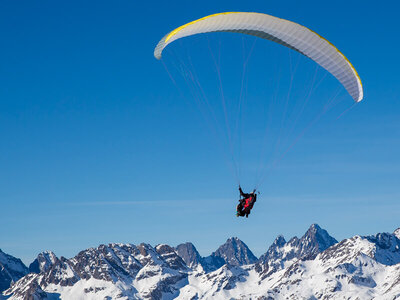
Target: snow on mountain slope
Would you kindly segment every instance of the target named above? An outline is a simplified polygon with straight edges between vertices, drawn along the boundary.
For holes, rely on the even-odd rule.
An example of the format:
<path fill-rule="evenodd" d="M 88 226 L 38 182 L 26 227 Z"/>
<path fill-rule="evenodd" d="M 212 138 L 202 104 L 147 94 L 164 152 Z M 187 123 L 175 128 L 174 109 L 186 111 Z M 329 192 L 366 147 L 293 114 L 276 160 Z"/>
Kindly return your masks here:
<path fill-rule="evenodd" d="M 256 268 L 259 273 L 264 277 L 266 277 L 277 271 L 290 265 L 296 260 L 300 259 L 304 260 L 309 259 L 313 259 L 321 252 L 333 245 L 337 243 L 337 240 L 330 236 L 327 231 L 321 228 L 316 224 L 312 224 L 305 234 L 299 239 L 296 237 L 291 238 L 288 243 L 281 235 L 277 237 L 266 253 L 259 258 Z"/>
<path fill-rule="evenodd" d="M 394 235 L 399 239 L 400 239 L 400 228 L 399 228 L 394 231 Z"/>
<path fill-rule="evenodd" d="M 14 257 L 1 251 L 0 248 L 0 292 L 1 292 L 8 288 L 12 282 L 14 282 L 18 280 L 22 277 L 28 274 L 28 268 L 23 264 L 21 260 Z"/>
<path fill-rule="evenodd" d="M 284 267 L 266 275 L 257 269 L 258 264 L 232 268 L 225 266 L 211 273 L 200 276 L 194 279 L 189 276 L 189 284 L 182 289 L 178 299 L 294 299 L 400 299 L 400 263 L 394 264 L 393 257 L 397 257 L 392 251 L 398 241 L 394 235 L 382 237 L 382 233 L 374 236 L 362 237 L 357 236 L 334 245 L 319 254 L 312 260 L 307 256 L 288 259 Z M 290 247 L 285 248 L 287 244 L 282 237 L 278 237 L 270 248 L 270 254 L 277 253 L 272 250 L 281 249 L 284 254 L 290 253 L 294 249 Z M 381 257 L 393 259 L 382 264 Z"/>
<path fill-rule="evenodd" d="M 51 265 L 55 264 L 58 260 L 58 259 L 54 253 L 50 251 L 47 251 L 40 253 L 37 257 L 29 266 L 29 272 L 38 273 L 45 271 L 49 269 Z"/>
<path fill-rule="evenodd" d="M 332 253 L 327 258 L 324 252 L 314 260 L 306 261 L 299 260 L 288 268 L 275 285 L 271 286 L 274 299 L 280 299 L 286 297 L 292 299 L 313 299 L 311 297 L 327 299 L 395 299 L 400 296 L 399 265 L 395 266 L 387 266 L 378 262 L 371 257 L 362 252 L 366 245 L 362 242 L 355 246 L 352 251 L 355 255 L 344 260 L 341 252 Z"/>
<path fill-rule="evenodd" d="M 253 254 L 246 244 L 236 237 L 230 238 L 214 252 L 209 256 L 202 258 L 192 243 L 179 244 L 175 249 L 178 255 L 184 260 L 188 267 L 199 272 L 203 271 L 207 273 L 218 269 L 226 264 L 237 266 L 239 266 L 253 263 L 257 261 L 257 257 Z"/>
<path fill-rule="evenodd" d="M 230 238 L 214 252 L 209 256 L 204 258 L 205 265 L 205 269 L 207 272 L 216 270 L 226 264 L 234 266 L 240 266 L 254 263 L 258 260 L 244 242 L 239 239 L 235 237 Z"/>
<path fill-rule="evenodd" d="M 291 299 L 308 299 L 312 297 L 330 299 L 395 299 L 400 296 L 400 265 L 398 245 L 400 241 L 394 234 L 387 233 L 364 237 L 356 236 L 334 245 L 322 252 L 313 260 L 298 260 L 286 269 L 279 281 L 272 288 L 274 297 L 278 299 L 282 294 Z"/>
<path fill-rule="evenodd" d="M 211 254 L 211 256 L 218 257 L 223 259 L 225 263 L 234 266 L 238 266 L 255 263 L 257 259 L 251 251 L 246 244 L 236 237 L 234 237 L 227 240 L 225 244 L 221 245 L 215 252 Z"/>
<path fill-rule="evenodd" d="M 385 265 L 392 265 L 400 263 L 400 241 L 394 234 L 384 233 L 380 233 L 378 234 L 364 237 L 360 236 L 355 236 L 349 239 L 346 239 L 324 251 L 320 256 L 322 260 L 331 260 L 333 256 L 335 260 L 331 262 L 336 265 L 353 260 L 362 253 Z"/>
<path fill-rule="evenodd" d="M 125 299 L 158 299 L 175 296 L 182 284 L 186 282 L 188 269 L 182 259 L 177 255 L 172 247 L 165 245 L 160 245 L 154 248 L 147 244 L 141 244 L 137 246 L 129 244 L 108 244 L 82 251 L 72 259 L 61 258 L 56 260 L 48 269 L 36 274 L 32 273 L 23 278 L 6 291 L 5 295 L 12 295 L 11 299 L 19 299 L 20 295 L 33 292 L 40 293 L 44 292 L 60 294 L 63 299 L 98 299 L 99 295 L 103 295 L 116 299 L 129 297 Z"/>
<path fill-rule="evenodd" d="M 389 300 L 400 299 L 400 241 L 396 233 L 381 233 L 369 236 L 354 236 L 339 243 L 326 232 L 314 223 L 300 240 L 295 237 L 287 241 L 280 235 L 258 261 L 245 244 L 236 238 L 231 238 L 208 258 L 202 258 L 191 243 L 182 244 L 174 248 L 164 244 L 153 247 L 147 244 L 134 245 L 130 244 L 110 244 L 84 250 L 71 259 L 57 258 L 49 253 L 38 256 L 37 260 L 40 272 L 27 274 L 2 294 L 10 300 L 23 299 L 87 299 L 262 299 L 380 299 Z M 216 269 L 203 269 L 202 265 L 216 268 L 215 261 L 224 264 Z"/>

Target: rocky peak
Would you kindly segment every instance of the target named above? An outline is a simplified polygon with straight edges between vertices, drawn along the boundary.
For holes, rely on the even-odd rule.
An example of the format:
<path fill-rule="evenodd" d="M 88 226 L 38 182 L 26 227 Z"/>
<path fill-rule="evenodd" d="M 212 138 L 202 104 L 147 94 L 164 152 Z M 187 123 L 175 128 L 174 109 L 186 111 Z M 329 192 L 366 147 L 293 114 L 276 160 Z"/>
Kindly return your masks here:
<path fill-rule="evenodd" d="M 365 239 L 374 244 L 374 249 L 368 254 L 377 261 L 385 265 L 394 265 L 400 263 L 400 240 L 395 234 L 385 233 L 377 233 L 379 234 L 364 237 Z"/>
<path fill-rule="evenodd" d="M 286 245 L 286 241 L 283 235 L 279 235 L 274 241 L 271 246 L 272 247 L 282 247 L 285 243 Z"/>
<path fill-rule="evenodd" d="M 357 235 L 351 238 L 346 239 L 324 251 L 320 256 L 320 260 L 325 263 L 329 261 L 335 264 L 347 264 L 351 263 L 358 258 L 361 254 L 383 265 L 390 266 L 400 264 L 400 241 L 394 234 L 386 233 L 379 233 L 375 235 L 363 236 Z"/>
<path fill-rule="evenodd" d="M 141 244 L 137 246 L 130 244 L 109 244 L 83 250 L 70 260 L 63 257 L 59 259 L 53 259 L 53 263 L 44 268 L 39 262 L 47 262 L 56 256 L 49 252 L 42 253 L 38 257 L 36 265 L 40 270 L 39 274 L 32 273 L 24 277 L 11 288 L 6 294 L 21 295 L 28 295 L 26 291 L 38 294 L 39 300 L 44 298 L 43 291 L 54 286 L 59 286 L 68 289 L 79 281 L 86 283 L 92 279 L 103 281 L 108 286 L 121 282 L 129 284 L 134 280 L 139 287 L 150 282 L 155 283 L 140 291 L 140 298 L 161 299 L 164 293 L 174 294 L 178 290 L 173 286 L 187 277 L 188 269 L 183 261 L 177 254 L 174 248 L 164 244 L 153 247 L 148 244 Z M 94 293 L 106 287 L 89 287 L 84 293 Z M 135 298 L 132 294 L 139 292 L 132 288 L 128 288 L 125 292 Z"/>
<path fill-rule="evenodd" d="M 192 268 L 193 268 L 199 265 L 204 265 L 204 260 L 198 252 L 194 245 L 192 243 L 188 242 L 187 243 L 181 244 L 176 247 L 177 254 L 181 257 L 186 264 L 188 266 Z"/>
<path fill-rule="evenodd" d="M 280 269 L 284 268 L 287 262 L 291 263 L 295 260 L 299 259 L 306 260 L 314 259 L 317 255 L 338 242 L 331 236 L 326 231 L 316 224 L 312 224 L 305 234 L 300 239 L 296 237 L 291 238 L 287 243 L 283 236 L 278 236 L 269 248 L 266 253 L 261 256 L 256 267 L 257 271 L 266 277 Z"/>
<path fill-rule="evenodd" d="M 211 255 L 211 256 L 220 258 L 227 264 L 235 266 L 239 266 L 244 265 L 251 264 L 257 261 L 257 259 L 251 251 L 246 244 L 236 237 L 230 238 L 214 252 Z"/>
<path fill-rule="evenodd" d="M 101 279 L 109 281 L 114 281 L 119 280 L 129 275 L 134 276 L 148 260 L 140 255 L 140 251 L 137 246 L 130 244 L 119 244 L 114 243 L 106 245 L 101 245 L 96 248 L 90 248 L 81 252 L 76 256 L 69 260 L 74 271 L 82 278 L 87 279 L 92 277 L 96 279 Z"/>
<path fill-rule="evenodd" d="M 141 244 L 137 246 L 137 247 L 139 251 L 138 259 L 143 266 L 148 265 L 156 266 L 157 265 L 161 265 L 165 263 L 160 255 L 155 248 L 154 248 L 149 244 L 141 243 Z M 167 252 L 167 250 L 168 249 L 163 246 L 165 245 L 159 245 L 160 247 L 159 252 L 165 254 L 164 251 Z"/>
<path fill-rule="evenodd" d="M 259 262 L 264 262 L 270 260 L 275 260 L 281 258 L 283 253 L 282 248 L 285 246 L 286 242 L 285 237 L 284 239 L 283 235 L 279 235 L 274 241 L 268 249 L 266 253 L 262 255 L 259 259 Z M 292 237 L 291 242 L 293 239 Z"/>
<path fill-rule="evenodd" d="M 21 260 L 10 255 L 5 253 L 0 249 L 0 263 L 3 267 L 7 268 L 10 272 L 16 275 L 20 274 L 21 275 L 23 276 L 28 273 L 28 270 Z"/>
<path fill-rule="evenodd" d="M 37 256 L 37 257 L 29 266 L 29 271 L 34 273 L 38 273 L 47 271 L 51 266 L 52 265 L 58 261 L 58 259 L 54 253 L 50 251 L 45 251 L 41 253 Z"/>
<path fill-rule="evenodd" d="M 21 260 L 10 255 L 5 253 L 0 249 L 0 293 L 10 287 L 11 282 L 15 282 L 25 275 L 29 272 L 27 267 L 23 264 Z"/>
<path fill-rule="evenodd" d="M 157 253 L 161 256 L 162 260 L 166 262 L 170 268 L 177 270 L 184 270 L 187 268 L 185 263 L 181 257 L 177 254 L 174 248 L 168 245 L 162 244 L 155 246 L 155 248 Z"/>
<path fill-rule="evenodd" d="M 12 295 L 11 299 L 27 299 L 31 300 L 44 299 L 48 299 L 49 295 L 45 292 L 43 290 L 40 286 L 37 279 L 37 274 L 31 273 L 24 277 L 19 281 L 12 285 L 9 290 L 5 291 L 6 298 L 3 299 L 8 299 L 7 295 L 8 296 Z M 0 295 L 0 299 L 2 299 Z M 53 298 L 56 299 L 58 298 Z"/>
<path fill-rule="evenodd" d="M 338 241 L 329 235 L 327 231 L 323 229 L 317 224 L 312 224 L 303 237 L 300 238 L 296 244 L 298 251 L 298 257 L 306 259 L 314 259 L 317 255 L 331 246 L 337 243 Z"/>

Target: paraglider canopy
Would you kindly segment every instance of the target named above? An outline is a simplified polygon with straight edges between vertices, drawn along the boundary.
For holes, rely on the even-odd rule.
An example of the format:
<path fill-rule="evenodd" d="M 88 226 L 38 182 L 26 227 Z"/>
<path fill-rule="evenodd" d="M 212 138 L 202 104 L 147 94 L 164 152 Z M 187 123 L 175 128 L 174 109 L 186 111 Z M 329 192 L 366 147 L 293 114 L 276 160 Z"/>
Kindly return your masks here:
<path fill-rule="evenodd" d="M 181 26 L 173 30 L 162 38 L 154 50 L 154 55 L 157 59 L 161 59 L 163 49 L 169 44 L 178 39 L 189 36 L 201 33 L 216 32 L 235 32 L 254 36 L 275 42 L 292 49 L 310 58 L 337 78 L 354 100 L 359 103 L 363 98 L 363 91 L 362 84 L 357 72 L 348 59 L 331 43 L 313 31 L 299 24 L 265 14 L 250 12 L 225 12 L 207 16 Z"/>
<path fill-rule="evenodd" d="M 315 32 L 299 24 L 266 14 L 251 12 L 224 12 L 203 17 L 178 27 L 167 34 L 159 41 L 154 51 L 155 58 L 161 59 L 164 49 L 173 42 L 182 38 L 206 33 L 199 43 L 180 43 L 180 47 L 169 49 L 167 57 L 175 57 L 171 62 L 167 59 L 162 63 L 169 77 L 178 90 L 181 97 L 185 98 L 185 92 L 197 104 L 216 139 L 239 185 L 246 179 L 258 190 L 262 183 L 271 178 L 271 171 L 276 168 L 285 156 L 304 135 L 311 128 L 329 111 L 333 113 L 339 112 L 337 120 L 363 99 L 363 87 L 357 72 L 348 59 L 330 42 Z M 294 77 L 301 58 L 306 62 L 305 67 L 315 68 L 315 72 L 302 72 L 301 84 L 294 83 Z M 325 91 L 321 85 L 327 73 L 333 75 L 332 82 L 338 80 L 337 91 L 331 95 L 332 90 L 330 86 Z M 288 53 L 288 61 L 282 56 L 275 60 L 278 67 L 271 68 L 275 47 L 277 51 Z M 342 100 L 348 98 L 348 93 L 355 102 L 342 112 L 340 105 Z M 213 50 L 212 39 L 207 33 L 221 32 L 213 37 L 220 38 L 218 46 Z M 326 70 L 322 78 L 317 80 L 317 74 L 320 67 Z M 230 45 L 228 33 L 239 33 L 243 36 L 239 39 L 233 34 Z M 248 63 L 252 55 L 256 64 L 249 68 Z M 246 40 L 254 42 L 250 48 L 245 45 Z M 297 52 L 296 64 L 292 59 L 293 52 Z M 315 98 L 311 96 L 318 87 L 319 91 Z M 276 46 L 269 44 L 264 40 L 275 42 Z M 344 89 L 346 95 L 337 97 Z M 285 76 L 285 68 L 291 73 Z M 181 76 L 176 80 L 174 72 Z M 210 54 L 208 61 L 206 45 Z M 193 55 L 197 50 L 201 55 Z M 216 77 L 211 77 L 214 70 Z M 253 74 L 248 75 L 250 68 Z M 224 86 L 230 87 L 224 91 Z M 208 82 L 205 86 L 200 83 Z M 242 42 L 240 48 L 238 40 Z"/>

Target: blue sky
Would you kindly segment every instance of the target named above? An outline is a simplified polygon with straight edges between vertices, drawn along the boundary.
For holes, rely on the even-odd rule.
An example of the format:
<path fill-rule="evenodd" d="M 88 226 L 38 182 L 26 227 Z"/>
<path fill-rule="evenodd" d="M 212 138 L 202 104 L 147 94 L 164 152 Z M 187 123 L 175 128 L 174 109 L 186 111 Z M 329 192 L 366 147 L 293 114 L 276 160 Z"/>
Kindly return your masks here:
<path fill-rule="evenodd" d="M 29 263 L 41 251 L 50 249 L 60 256 L 71 257 L 82 249 L 109 242 L 177 244 L 192 240 L 202 255 L 208 255 L 231 236 L 238 236 L 258 255 L 262 254 L 277 235 L 282 234 L 287 238 L 304 233 L 310 224 L 318 223 L 339 240 L 357 234 L 391 231 L 400 226 L 400 179 L 400 98 L 398 47 L 397 3 L 389 7 L 375 2 L 337 1 L 328 5 L 319 1 L 204 1 L 198 2 L 78 1 L 59 2 L 1 1 L 0 6 L 0 137 L 0 249 Z M 322 117 L 296 144 L 270 173 L 260 189 L 262 193 L 249 219 L 238 219 L 233 215 L 237 197 L 237 183 L 228 165 L 226 149 L 218 147 L 218 136 L 211 133 L 206 120 L 191 97 L 188 89 L 173 68 L 177 56 L 187 59 L 188 50 L 211 102 L 216 101 L 218 92 L 214 70 L 210 66 L 210 53 L 205 53 L 209 44 L 213 52 L 226 54 L 221 61 L 225 91 L 229 99 L 234 99 L 238 92 L 241 63 L 234 60 L 244 52 L 227 51 L 228 47 L 245 45 L 248 53 L 254 43 L 254 49 L 249 64 L 247 97 L 251 100 L 246 112 L 254 116 L 253 128 L 245 126 L 243 137 L 253 149 L 260 141 L 263 113 L 277 83 L 278 73 L 283 77 L 277 100 L 285 97 L 290 76 L 288 62 L 299 62 L 292 97 L 305 90 L 316 67 L 308 60 L 273 43 L 233 35 L 214 35 L 183 40 L 167 48 L 164 60 L 181 91 L 171 81 L 162 63 L 153 58 L 153 49 L 160 38 L 174 28 L 194 19 L 222 11 L 257 11 L 288 19 L 307 26 L 330 40 L 349 58 L 362 78 L 365 96 L 363 101 L 337 120 L 341 112 L 351 105 L 351 98 L 341 91 L 342 102 L 337 109 Z M 318 98 L 330 98 L 341 85 L 319 68 L 318 75 L 324 84 L 314 93 L 309 112 L 318 113 Z M 244 188 L 252 187 L 253 153 L 242 159 Z M 271 124 L 272 131 L 279 132 L 279 127 Z"/>

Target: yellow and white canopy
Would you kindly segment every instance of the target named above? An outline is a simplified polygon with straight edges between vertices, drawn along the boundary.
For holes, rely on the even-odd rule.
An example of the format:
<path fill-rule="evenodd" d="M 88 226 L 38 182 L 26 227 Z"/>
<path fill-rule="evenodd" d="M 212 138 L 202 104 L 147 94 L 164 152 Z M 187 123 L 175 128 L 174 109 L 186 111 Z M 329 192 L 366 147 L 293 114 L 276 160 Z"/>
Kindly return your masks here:
<path fill-rule="evenodd" d="M 191 22 L 177 28 L 164 36 L 155 48 L 154 55 L 157 59 L 161 59 L 162 51 L 167 45 L 180 38 L 202 33 L 215 32 L 234 32 L 246 34 L 270 40 L 290 48 L 297 51 L 313 60 L 337 78 L 356 102 L 363 100 L 363 90 L 361 81 L 355 69 L 346 57 L 331 43 L 313 31 L 303 26 L 293 22 L 275 17 L 266 14 L 249 12 L 224 12 L 226 13 L 213 14 Z"/>

